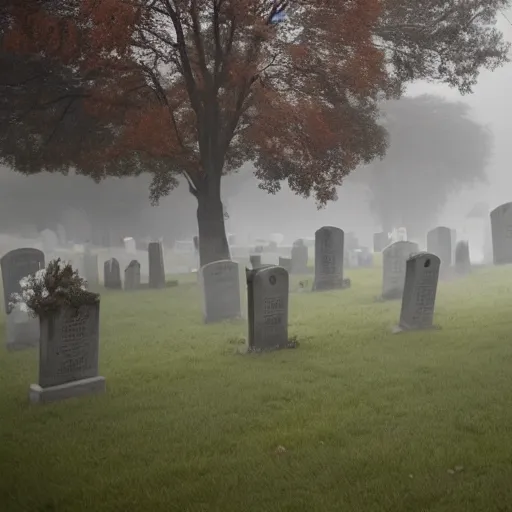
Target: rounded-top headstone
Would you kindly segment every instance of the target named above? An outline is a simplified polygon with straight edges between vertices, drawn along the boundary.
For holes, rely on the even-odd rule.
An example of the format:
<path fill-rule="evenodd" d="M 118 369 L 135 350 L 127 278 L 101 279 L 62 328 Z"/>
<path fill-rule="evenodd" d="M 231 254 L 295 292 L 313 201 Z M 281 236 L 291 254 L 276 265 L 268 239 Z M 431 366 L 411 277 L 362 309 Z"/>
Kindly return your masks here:
<path fill-rule="evenodd" d="M 406 275 L 400 318 L 400 327 L 405 330 L 416 329 L 427 329 L 433 327 L 433 320 L 435 301 L 439 276 L 441 261 L 437 255 L 426 252 L 422 252 L 412 256 L 407 260 L 406 267 Z"/>
<path fill-rule="evenodd" d="M 494 209 L 490 214 L 492 234 L 493 258 L 495 265 L 512 263 L 512 201 L 501 205 Z"/>
<path fill-rule="evenodd" d="M 325 290 L 343 288 L 343 271 L 344 249 L 344 231 L 340 228 L 329 226 L 325 226 L 315 231 L 315 273 L 314 290 Z"/>
<path fill-rule="evenodd" d="M 45 255 L 41 250 L 33 248 L 20 248 L 8 252 L 1 258 L 0 263 L 2 273 L 2 277 L 4 296 L 4 304 L 5 312 L 8 313 L 13 309 L 9 306 L 12 294 L 21 292 L 20 280 L 45 268 Z"/>
<path fill-rule="evenodd" d="M 288 313 L 289 279 L 288 272 L 284 268 L 277 266 L 269 266 L 248 272 L 248 292 L 249 348 L 259 350 L 266 350 L 286 347 L 288 343 Z"/>
<path fill-rule="evenodd" d="M 382 252 L 383 269 L 382 296 L 385 299 L 398 299 L 402 297 L 405 282 L 406 268 L 406 263 L 409 257 L 415 253 L 419 253 L 419 248 L 416 243 L 407 241 L 398 241 L 386 246 Z"/>
<path fill-rule="evenodd" d="M 241 303 L 239 273 L 239 267 L 238 263 L 230 260 L 220 260 L 204 265 L 200 270 L 199 275 L 203 296 L 203 318 L 205 323 L 209 323 L 241 317 Z"/>

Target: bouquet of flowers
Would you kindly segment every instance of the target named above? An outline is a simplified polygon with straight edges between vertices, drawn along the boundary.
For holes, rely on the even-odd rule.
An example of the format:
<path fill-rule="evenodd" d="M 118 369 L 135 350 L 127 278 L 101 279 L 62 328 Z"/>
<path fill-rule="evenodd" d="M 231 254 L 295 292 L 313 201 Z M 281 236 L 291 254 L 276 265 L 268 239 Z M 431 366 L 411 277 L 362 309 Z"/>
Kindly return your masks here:
<path fill-rule="evenodd" d="M 46 268 L 39 271 L 20 280 L 21 293 L 11 294 L 10 307 L 18 306 L 21 311 L 27 312 L 32 316 L 43 316 L 57 311 L 64 307 L 70 307 L 77 309 L 83 305 L 96 303 L 99 299 L 99 295 L 86 290 L 87 283 L 69 263 L 65 263 L 60 258 L 51 261 Z"/>

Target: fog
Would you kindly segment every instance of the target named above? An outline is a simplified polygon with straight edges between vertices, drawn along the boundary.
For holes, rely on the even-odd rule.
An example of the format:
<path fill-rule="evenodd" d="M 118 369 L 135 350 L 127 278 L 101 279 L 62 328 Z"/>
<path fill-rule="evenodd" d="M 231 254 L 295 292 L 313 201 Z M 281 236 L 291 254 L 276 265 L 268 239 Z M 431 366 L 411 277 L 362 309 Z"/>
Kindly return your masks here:
<path fill-rule="evenodd" d="M 184 184 L 154 206 L 149 203 L 149 177 L 109 179 L 99 185 L 84 177 L 43 174 L 25 177 L 3 167 L 0 171 L 0 231 L 32 238 L 45 228 L 56 230 L 59 224 L 74 235 L 69 238 L 78 242 L 91 241 L 98 245 L 120 245 L 122 237 L 131 236 L 140 239 L 163 238 L 166 245 L 171 246 L 178 240 L 190 240 L 197 234 L 196 203 Z M 338 200 L 319 210 L 314 200 L 296 196 L 283 182 L 281 192 L 273 196 L 259 189 L 257 180 L 252 176 L 250 164 L 246 164 L 236 175 L 224 177 L 223 200 L 229 216 L 225 229 L 236 236 L 238 243 L 251 244 L 258 238 L 268 238 L 271 233 L 283 233 L 286 245 L 301 237 L 312 237 L 315 230 L 324 225 L 333 225 L 356 234 L 361 244 L 372 246 L 372 233 L 384 229 L 382 221 L 370 207 L 370 194 L 367 186 L 358 180 L 361 170 L 356 170 L 338 191 Z M 512 108 L 509 86 L 512 81 L 512 66 L 508 65 L 494 72 L 483 72 L 473 94 L 462 97 L 457 91 L 443 85 L 416 83 L 407 88 L 406 98 L 416 98 L 425 94 L 434 95 L 453 102 L 462 101 L 470 107 L 470 117 L 492 133 L 493 149 L 486 169 L 487 183 L 481 182 L 452 191 L 444 207 L 429 218 L 430 227 L 445 225 L 458 230 L 466 238 L 473 238 L 473 258 L 482 259 L 484 238 L 482 228 L 468 227 L 467 215 L 475 203 L 482 202 L 490 209 L 510 200 L 512 178 L 509 171 L 512 149 L 509 139 L 509 119 Z M 512 40 L 512 27 L 502 15 L 498 27 Z M 418 217 L 424 215 L 424 210 L 418 209 Z"/>

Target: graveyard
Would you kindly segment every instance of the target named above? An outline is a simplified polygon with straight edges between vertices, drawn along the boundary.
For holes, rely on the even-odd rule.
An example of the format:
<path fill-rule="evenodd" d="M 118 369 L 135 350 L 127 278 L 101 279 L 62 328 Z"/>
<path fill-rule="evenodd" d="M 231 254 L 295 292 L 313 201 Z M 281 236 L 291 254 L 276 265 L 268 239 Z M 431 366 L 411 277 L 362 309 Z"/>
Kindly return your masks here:
<path fill-rule="evenodd" d="M 87 511 L 150 510 L 154 511 L 215 510 L 226 512 L 246 510 L 284 511 L 394 510 L 469 511 L 498 510 L 512 500 L 510 377 L 510 324 L 512 267 L 475 267 L 468 277 L 439 280 L 433 324 L 439 329 L 392 333 L 400 315 L 400 300 L 382 300 L 382 267 L 345 269 L 351 287 L 312 292 L 313 275 L 290 275 L 288 337 L 296 341 L 296 348 L 260 353 L 247 353 L 247 303 L 242 301 L 243 318 L 209 324 L 203 317 L 200 284 L 195 274 L 166 277 L 180 281 L 177 287 L 126 292 L 115 288 L 101 291 L 99 373 L 106 378 L 106 392 L 40 406 L 27 403 L 28 385 L 37 378 L 38 350 L 0 351 L 0 473 L 0 500 L 5 511 Z M 2 314 L 0 332 L 5 337 L 5 318 Z"/>

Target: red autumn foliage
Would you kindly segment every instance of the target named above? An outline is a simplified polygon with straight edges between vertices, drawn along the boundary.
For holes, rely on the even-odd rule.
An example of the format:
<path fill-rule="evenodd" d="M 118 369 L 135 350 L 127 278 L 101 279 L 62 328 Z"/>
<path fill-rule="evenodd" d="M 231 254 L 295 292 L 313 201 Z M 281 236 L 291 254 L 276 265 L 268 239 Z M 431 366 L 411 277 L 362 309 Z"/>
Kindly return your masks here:
<path fill-rule="evenodd" d="M 151 172 L 154 178 L 151 193 L 154 200 L 176 187 L 178 175 L 185 176 L 197 201 L 202 264 L 228 255 L 220 194 L 221 176 L 253 161 L 262 188 L 275 193 L 285 179 L 293 190 L 305 196 L 314 195 L 320 204 L 336 197 L 336 187 L 360 164 L 383 155 L 386 145 L 385 130 L 377 123 L 379 99 L 397 93 L 406 77 L 434 77 L 468 90 L 480 66 L 494 67 L 503 61 L 505 46 L 492 30 L 493 15 L 505 0 L 475 0 L 462 6 L 451 6 L 441 0 L 428 0 L 422 9 L 405 8 L 408 0 L 50 0 L 8 0 L 0 14 L 0 64 L 12 71 L 16 60 L 18 81 L 3 86 L 29 114 L 17 115 L 10 134 L 0 134 L 0 158 L 23 172 L 72 167 L 95 178 Z M 34 67 L 47 82 L 30 96 L 37 96 L 36 107 L 31 109 L 22 95 Z M 459 47 L 458 54 L 447 51 L 446 42 L 464 38 L 474 30 L 481 47 Z M 271 24 L 273 15 L 285 7 L 289 18 L 285 23 Z M 429 16 L 452 26 L 432 31 Z M 450 65 L 474 59 L 475 67 Z M 434 68 L 436 51 L 441 63 L 438 72 Z"/>

